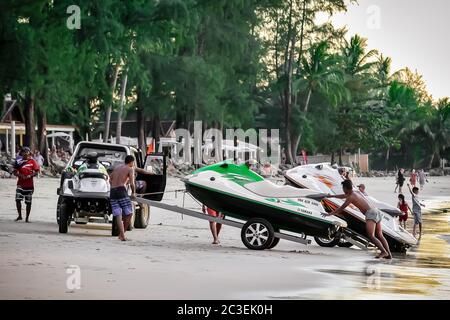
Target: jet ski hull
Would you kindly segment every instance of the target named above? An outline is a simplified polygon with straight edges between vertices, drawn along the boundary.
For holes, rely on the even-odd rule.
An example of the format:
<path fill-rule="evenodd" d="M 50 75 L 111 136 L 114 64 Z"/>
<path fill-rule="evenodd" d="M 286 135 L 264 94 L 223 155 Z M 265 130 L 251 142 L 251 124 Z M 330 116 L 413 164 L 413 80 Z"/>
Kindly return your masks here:
<path fill-rule="evenodd" d="M 227 193 L 191 183 L 185 182 L 187 191 L 196 199 L 207 206 L 226 215 L 237 219 L 246 220 L 253 218 L 261 218 L 265 219 L 271 223 L 275 229 L 285 230 L 297 233 L 302 233 L 306 235 L 317 236 L 325 238 L 333 237 L 339 228 L 331 223 L 310 218 L 306 218 L 303 216 L 291 211 L 281 209 L 278 207 L 269 205 L 233 194 Z"/>

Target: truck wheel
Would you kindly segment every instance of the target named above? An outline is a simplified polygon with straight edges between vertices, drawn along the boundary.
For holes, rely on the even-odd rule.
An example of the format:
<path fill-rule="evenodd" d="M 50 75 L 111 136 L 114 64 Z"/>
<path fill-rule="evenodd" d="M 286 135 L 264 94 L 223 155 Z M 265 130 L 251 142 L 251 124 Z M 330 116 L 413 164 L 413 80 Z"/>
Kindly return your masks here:
<path fill-rule="evenodd" d="M 58 199 L 56 211 L 56 219 L 59 226 L 60 214 L 60 209 L 61 205 L 63 202 L 63 197 L 61 196 L 59 196 Z"/>
<path fill-rule="evenodd" d="M 314 237 L 315 240 L 318 245 L 322 247 L 333 247 L 339 244 L 340 240 L 339 238 L 327 239 L 318 237 Z"/>
<path fill-rule="evenodd" d="M 138 208 L 136 209 L 135 214 L 135 218 L 134 227 L 140 229 L 144 229 L 148 226 L 150 215 L 150 208 L 149 206 L 144 204 L 140 204 Z"/>
<path fill-rule="evenodd" d="M 70 215 L 67 204 L 66 203 L 62 203 L 59 207 L 59 217 L 58 221 L 59 229 L 59 233 L 67 233 L 68 231 L 68 227 L 70 220 Z"/>
<path fill-rule="evenodd" d="M 263 250 L 269 248 L 274 240 L 274 230 L 271 224 L 267 220 L 259 218 L 251 219 L 245 223 L 241 231 L 241 239 L 244 245 L 248 248 L 252 250 Z"/>
<path fill-rule="evenodd" d="M 117 224 L 117 218 L 114 216 L 113 215 L 112 224 L 111 235 L 116 237 L 119 236 L 119 230 Z"/>

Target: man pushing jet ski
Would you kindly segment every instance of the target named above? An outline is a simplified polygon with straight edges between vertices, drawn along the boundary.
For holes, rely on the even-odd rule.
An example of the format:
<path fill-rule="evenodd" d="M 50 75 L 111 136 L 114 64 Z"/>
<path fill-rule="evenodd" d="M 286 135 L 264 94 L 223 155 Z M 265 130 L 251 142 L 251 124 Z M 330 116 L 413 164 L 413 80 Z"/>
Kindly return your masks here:
<path fill-rule="evenodd" d="M 378 208 L 371 206 L 367 200 L 362 194 L 353 191 L 353 186 L 351 180 L 346 180 L 342 182 L 344 194 L 340 195 L 334 195 L 328 194 L 326 198 L 331 198 L 346 199 L 343 205 L 331 213 L 322 214 L 325 216 L 335 215 L 345 213 L 344 209 L 348 206 L 352 204 L 358 208 L 365 216 L 366 220 L 366 227 L 367 233 L 370 239 L 381 251 L 381 253 L 375 257 L 378 258 L 393 259 L 388 243 L 383 235 L 382 226 L 381 222 L 383 217 L 381 212 Z"/>

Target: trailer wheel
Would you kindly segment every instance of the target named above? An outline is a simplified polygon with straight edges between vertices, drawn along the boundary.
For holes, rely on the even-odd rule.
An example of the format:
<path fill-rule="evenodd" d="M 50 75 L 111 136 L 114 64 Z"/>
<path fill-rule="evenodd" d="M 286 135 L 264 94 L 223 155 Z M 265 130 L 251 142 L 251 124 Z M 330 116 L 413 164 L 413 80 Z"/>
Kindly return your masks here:
<path fill-rule="evenodd" d="M 277 246 L 280 240 L 280 238 L 274 236 L 274 239 L 268 249 L 271 249 Z M 279 229 L 278 228 L 274 228 L 274 232 L 279 232 Z"/>
<path fill-rule="evenodd" d="M 135 213 L 135 218 L 134 227 L 139 229 L 143 229 L 147 228 L 149 222 L 150 214 L 150 206 L 144 204 L 140 204 Z"/>
<path fill-rule="evenodd" d="M 394 243 L 390 242 L 392 243 L 388 243 L 391 251 L 394 252 L 403 254 L 407 252 L 407 247 L 403 244 Z"/>
<path fill-rule="evenodd" d="M 339 248 L 340 247 L 349 248 L 353 246 L 353 244 L 347 241 L 341 239 L 341 241 L 337 244 Z"/>
<path fill-rule="evenodd" d="M 259 218 L 251 219 L 245 223 L 241 231 L 241 239 L 244 245 L 248 248 L 252 250 L 263 250 L 269 248 L 272 244 L 274 240 L 274 230 L 271 224 L 267 220 Z"/>
<path fill-rule="evenodd" d="M 340 238 L 326 239 L 327 238 L 314 237 L 314 239 L 319 246 L 324 247 L 333 247 L 339 244 L 340 242 Z"/>
<path fill-rule="evenodd" d="M 269 249 L 272 249 L 277 246 L 280 240 L 280 238 L 274 237 L 274 241 L 273 239 L 271 246 L 270 244 Z"/>

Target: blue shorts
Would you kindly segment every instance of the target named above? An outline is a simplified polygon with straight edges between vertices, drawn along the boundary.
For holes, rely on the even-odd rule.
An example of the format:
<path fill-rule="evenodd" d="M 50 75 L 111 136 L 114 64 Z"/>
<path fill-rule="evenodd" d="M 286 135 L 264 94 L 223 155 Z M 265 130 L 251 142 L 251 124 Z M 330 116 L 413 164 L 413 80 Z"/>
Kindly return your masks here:
<path fill-rule="evenodd" d="M 125 187 L 118 187 L 116 188 L 112 188 L 110 191 L 110 200 L 111 208 L 113 216 L 127 215 L 126 216 L 133 214 L 133 209 L 131 200 L 129 196 Z"/>

